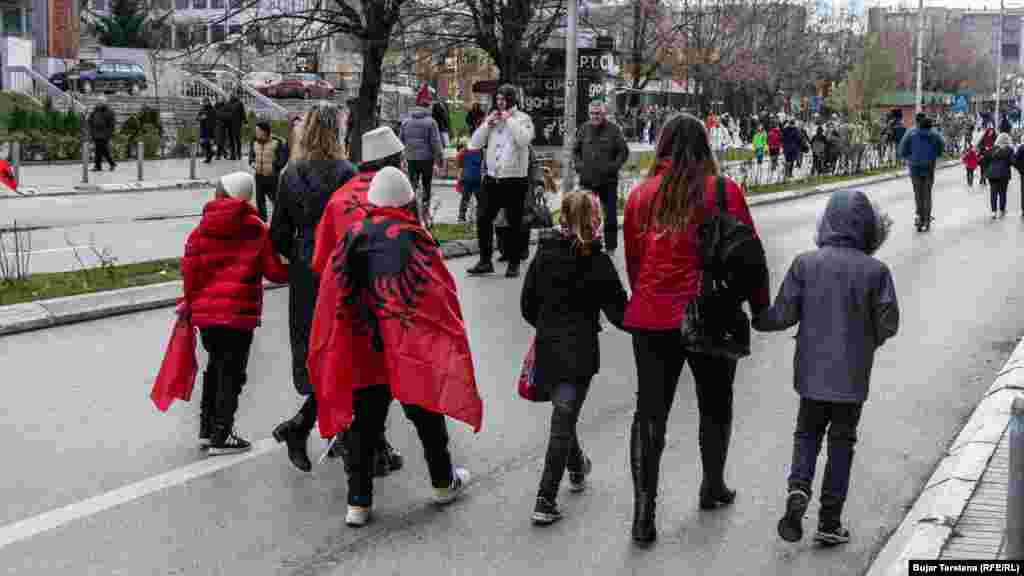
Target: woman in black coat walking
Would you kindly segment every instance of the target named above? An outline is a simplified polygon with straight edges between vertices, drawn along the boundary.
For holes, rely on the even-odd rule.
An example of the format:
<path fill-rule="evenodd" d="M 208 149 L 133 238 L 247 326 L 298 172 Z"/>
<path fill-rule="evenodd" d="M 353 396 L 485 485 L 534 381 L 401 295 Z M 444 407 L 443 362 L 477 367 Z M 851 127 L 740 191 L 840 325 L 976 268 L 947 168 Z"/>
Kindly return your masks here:
<path fill-rule="evenodd" d="M 571 492 L 584 491 L 591 463 L 582 450 L 576 432 L 576 424 L 592 378 L 599 370 L 598 314 L 601 309 L 615 326 L 621 327 L 627 295 L 610 257 L 602 251 L 598 236 L 601 210 L 596 199 L 588 192 L 576 191 L 565 195 L 561 209 L 562 233 L 549 233 L 528 268 L 521 297 L 521 311 L 525 320 L 536 328 L 535 351 L 536 383 L 543 396 L 551 398 L 553 408 L 548 448 L 532 519 L 535 524 L 551 524 L 562 517 L 555 502 L 564 470 L 569 469 Z"/>
<path fill-rule="evenodd" d="M 289 317 L 293 382 L 298 393 L 307 398 L 297 415 L 278 426 L 274 431 L 275 439 L 289 442 L 289 456 L 293 464 L 303 472 L 312 468 L 305 447 L 317 417 L 316 404 L 306 366 L 310 333 L 320 280 L 312 271 L 311 263 L 315 241 L 315 230 L 333 193 L 355 175 L 355 167 L 346 160 L 338 140 L 338 110 L 333 104 L 321 103 L 310 110 L 303 119 L 291 160 L 281 174 L 277 200 L 270 227 L 270 235 L 275 250 L 289 260 Z"/>

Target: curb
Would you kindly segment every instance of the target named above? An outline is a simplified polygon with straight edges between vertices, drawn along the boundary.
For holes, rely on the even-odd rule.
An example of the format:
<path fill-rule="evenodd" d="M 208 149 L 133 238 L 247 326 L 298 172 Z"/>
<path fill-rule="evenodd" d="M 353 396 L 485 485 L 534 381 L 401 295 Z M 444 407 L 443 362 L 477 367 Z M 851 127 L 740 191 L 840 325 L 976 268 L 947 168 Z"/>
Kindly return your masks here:
<path fill-rule="evenodd" d="M 181 281 L 172 282 L 12 305 L 0 307 L 0 336 L 25 332 L 135 312 L 173 306 L 181 292 Z M 905 172 L 898 172 L 796 191 L 774 193 L 754 196 L 747 201 L 750 206 L 767 205 L 832 192 L 836 190 L 885 182 L 905 177 Z M 476 240 L 448 241 L 441 245 L 443 257 L 449 259 L 471 256 L 480 253 Z M 959 165 L 958 161 L 951 161 L 939 167 L 944 168 Z M 538 230 L 531 232 L 531 245 L 536 243 Z M 282 286 L 266 283 L 266 289 L 275 289 Z M 86 194 L 90 192 L 77 192 L 63 195 Z M 91 192 L 98 195 L 105 192 Z"/>
<path fill-rule="evenodd" d="M 1024 390 L 1024 372 L 1019 371 L 1024 365 L 1024 338 L 1022 338 L 967 422 L 952 443 L 895 533 L 910 533 L 901 545 L 892 544 L 892 538 L 879 552 L 868 571 L 866 576 L 901 576 L 909 574 L 909 559 L 937 559 L 954 530 L 1000 442 L 1010 422 L 1012 401 Z M 879 558 L 896 556 L 894 560 L 881 562 Z"/>
<path fill-rule="evenodd" d="M 15 334 L 142 311 L 175 306 L 182 292 L 182 281 L 174 281 L 164 283 L 72 296 L 4 306 L 0 306 L 0 336 Z M 477 240 L 447 241 L 440 246 L 444 260 L 475 255 L 479 253 Z M 264 282 L 265 290 L 275 290 L 288 285 Z M 530 244 L 536 244 L 540 230 L 532 230 Z"/>

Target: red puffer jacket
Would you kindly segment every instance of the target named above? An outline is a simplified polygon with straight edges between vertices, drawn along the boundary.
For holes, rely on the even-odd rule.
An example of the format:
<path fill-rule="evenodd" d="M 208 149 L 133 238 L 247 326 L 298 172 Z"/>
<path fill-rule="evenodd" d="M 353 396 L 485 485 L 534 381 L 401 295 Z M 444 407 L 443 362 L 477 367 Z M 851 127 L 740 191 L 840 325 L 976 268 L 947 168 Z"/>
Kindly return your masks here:
<path fill-rule="evenodd" d="M 768 142 L 767 140 L 768 147 L 771 152 L 776 152 L 782 149 L 783 145 L 783 135 L 781 130 L 777 127 L 772 127 L 768 133 Z"/>
<path fill-rule="evenodd" d="M 198 327 L 225 326 L 252 331 L 260 324 L 263 296 L 263 277 L 279 283 L 288 282 L 288 269 L 272 249 L 267 228 L 251 204 L 234 198 L 220 198 L 205 204 L 200 224 L 189 234 L 181 267 L 184 281 L 185 301 L 191 311 L 192 322 Z"/>
<path fill-rule="evenodd" d="M 716 180 L 712 175 L 705 182 L 705 203 L 685 230 L 676 232 L 660 232 L 652 229 L 644 230 L 652 209 L 662 177 L 670 164 L 662 162 L 655 176 L 646 179 L 633 189 L 627 202 L 624 218 L 625 261 L 632 294 L 627 305 L 623 324 L 628 328 L 647 330 L 669 330 L 679 328 L 683 319 L 686 306 L 700 291 L 702 273 L 697 250 L 698 246 L 697 230 L 705 215 L 714 205 Z M 728 212 L 753 228 L 754 224 L 741 187 L 726 176 L 726 200 Z M 750 296 L 754 309 L 762 309 L 771 304 L 769 290 L 767 284 Z"/>

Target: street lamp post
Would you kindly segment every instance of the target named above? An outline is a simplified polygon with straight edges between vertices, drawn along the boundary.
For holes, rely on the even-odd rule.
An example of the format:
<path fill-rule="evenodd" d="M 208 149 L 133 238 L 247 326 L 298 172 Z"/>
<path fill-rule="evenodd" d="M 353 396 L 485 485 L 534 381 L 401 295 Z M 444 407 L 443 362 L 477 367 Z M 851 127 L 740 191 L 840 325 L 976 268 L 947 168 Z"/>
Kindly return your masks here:
<path fill-rule="evenodd" d="M 576 93 L 578 76 L 577 69 L 578 64 L 577 49 L 577 6 L 578 0 L 568 0 L 566 50 L 565 105 L 565 129 L 563 139 L 563 158 L 562 189 L 563 193 L 571 190 L 574 177 L 574 171 L 572 166 L 574 141 L 576 133 L 576 114 L 577 100 Z"/>
<path fill-rule="evenodd" d="M 916 78 L 915 101 L 915 116 L 922 112 L 922 100 L 923 94 L 922 90 L 923 84 L 923 48 L 925 23 L 924 0 L 919 0 L 918 15 L 918 28 L 916 58 Z"/>
<path fill-rule="evenodd" d="M 1004 30 L 1005 6 L 1004 0 L 1000 0 L 1000 10 L 999 25 L 997 45 L 997 67 L 995 97 L 995 104 L 994 123 L 997 130 L 999 129 L 1000 121 L 1001 74 L 1002 60 L 1002 37 Z"/>

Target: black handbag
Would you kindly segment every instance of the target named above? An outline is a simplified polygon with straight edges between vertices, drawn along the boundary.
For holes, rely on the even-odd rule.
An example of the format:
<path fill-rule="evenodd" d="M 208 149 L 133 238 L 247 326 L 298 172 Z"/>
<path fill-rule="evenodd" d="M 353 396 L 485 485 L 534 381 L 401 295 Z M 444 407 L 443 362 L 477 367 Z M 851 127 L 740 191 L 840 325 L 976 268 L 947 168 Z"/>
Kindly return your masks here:
<path fill-rule="evenodd" d="M 725 178 L 719 177 L 716 183 L 717 190 L 715 208 L 698 230 L 699 247 L 698 252 L 702 263 L 703 275 L 700 294 L 688 303 L 681 327 L 683 349 L 688 352 L 715 357 L 736 360 L 750 355 L 750 320 L 741 306 L 744 296 L 752 285 L 767 280 L 767 270 L 762 247 L 752 228 L 726 211 Z"/>

